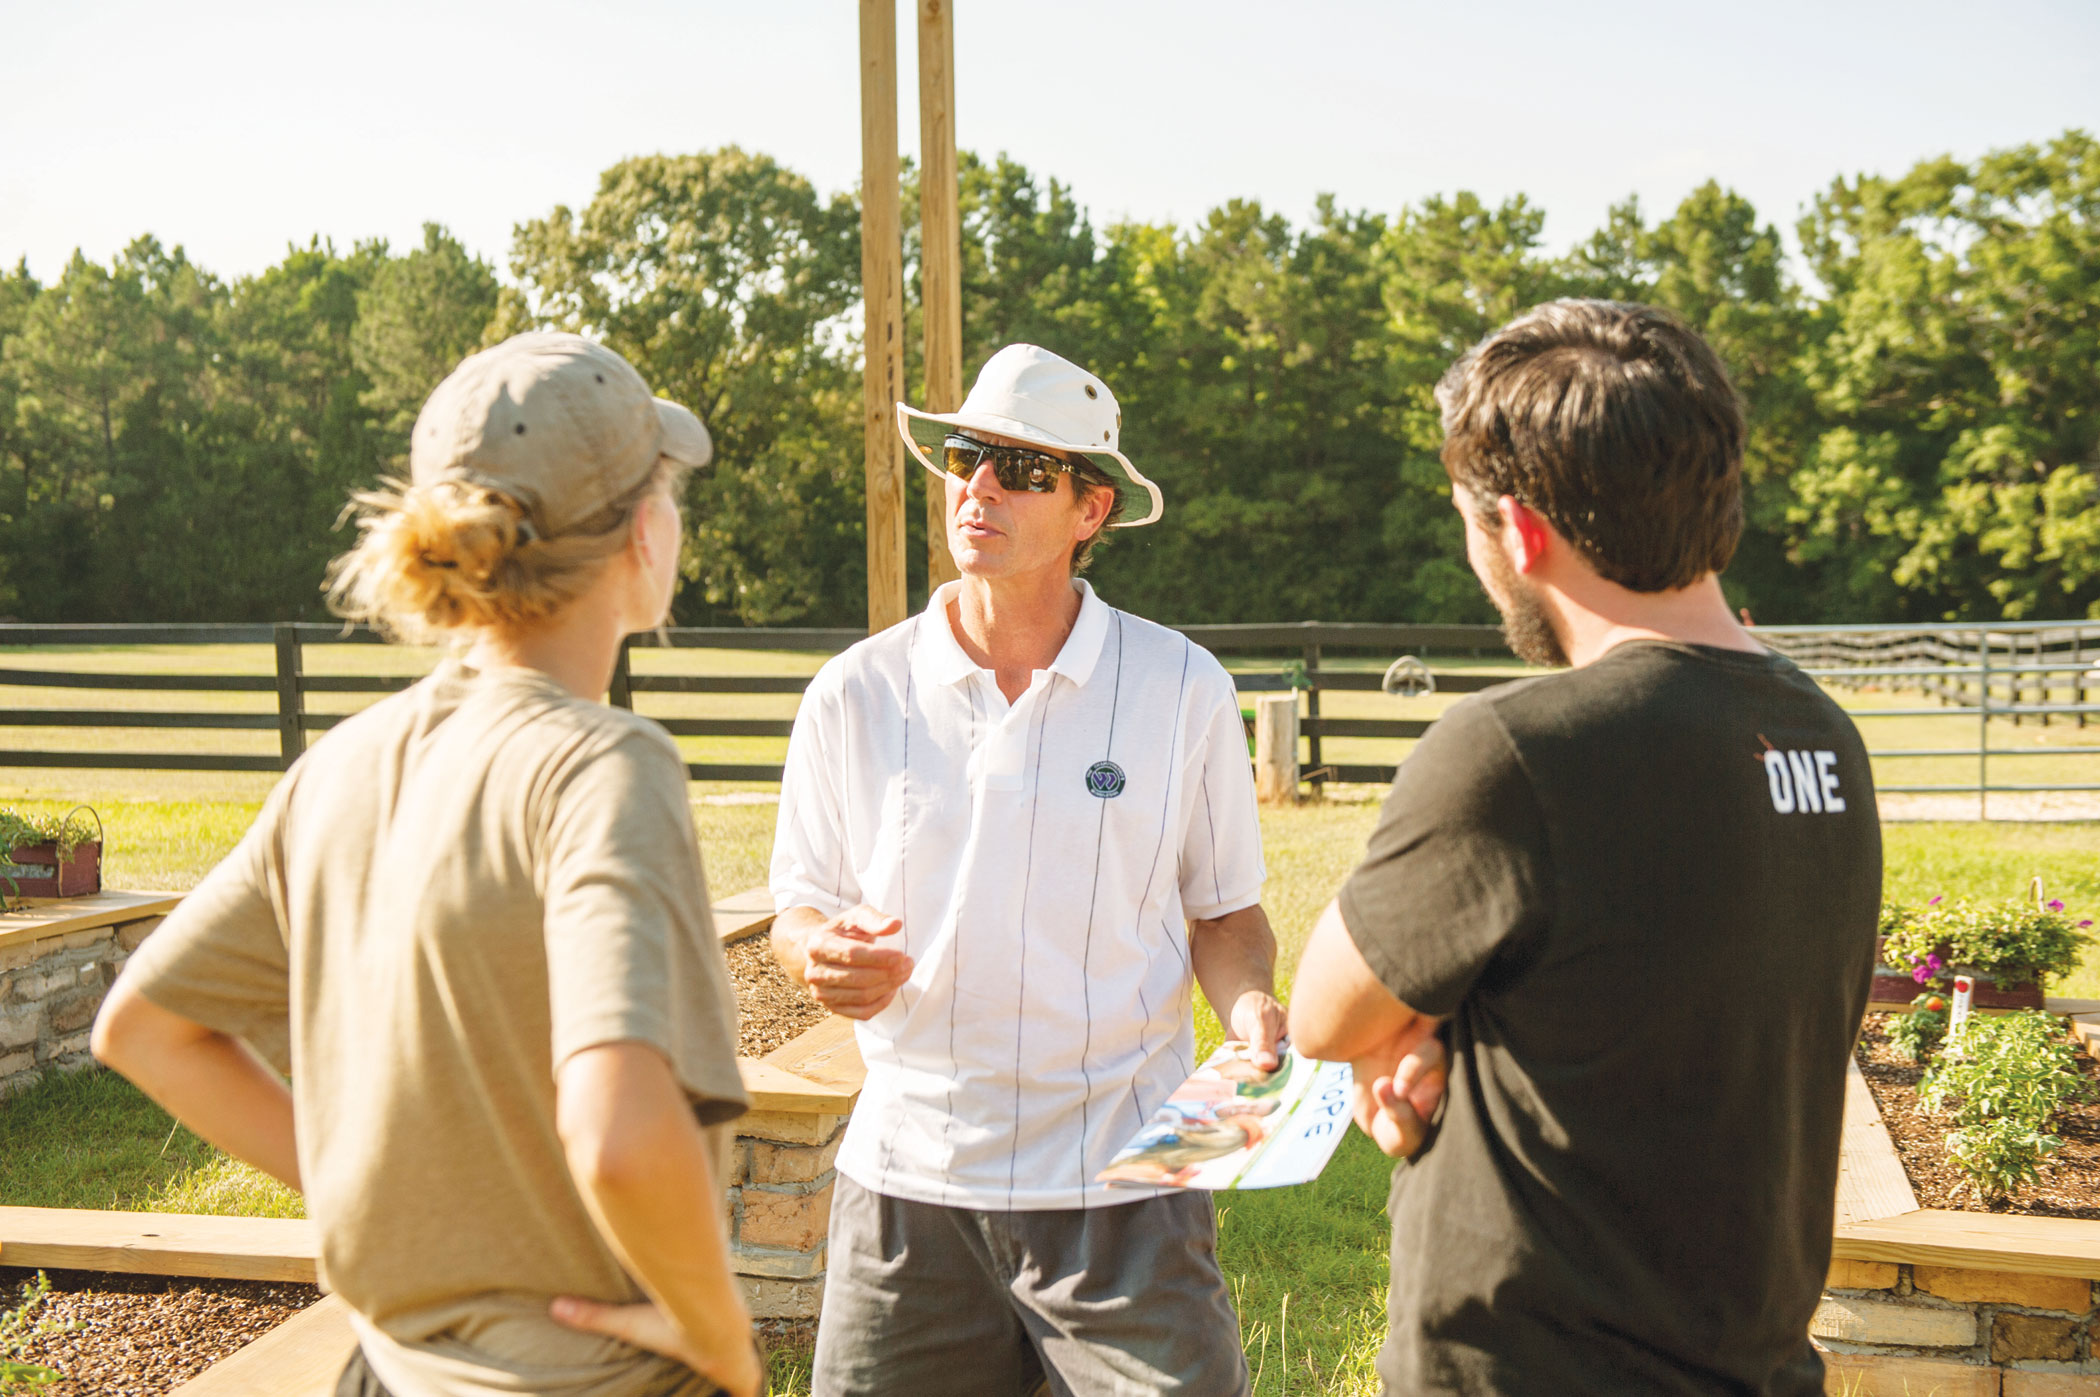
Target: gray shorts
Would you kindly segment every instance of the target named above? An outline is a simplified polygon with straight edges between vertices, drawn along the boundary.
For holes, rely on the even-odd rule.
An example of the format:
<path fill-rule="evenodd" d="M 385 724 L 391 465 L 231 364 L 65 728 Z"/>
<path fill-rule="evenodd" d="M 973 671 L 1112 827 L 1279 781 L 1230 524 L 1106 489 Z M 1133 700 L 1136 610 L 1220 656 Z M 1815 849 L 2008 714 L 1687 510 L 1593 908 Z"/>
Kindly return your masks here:
<path fill-rule="evenodd" d="M 827 1280 L 815 1354 L 814 1397 L 989 1397 L 1047 1392 L 1057 1397 L 1230 1397 L 1250 1391 L 1239 1327 L 1216 1257 L 1216 1224 L 1211 1198 L 1193 1191 L 1096 1209 L 990 1212 L 905 1201 L 874 1193 L 839 1175 L 832 1207 Z"/>

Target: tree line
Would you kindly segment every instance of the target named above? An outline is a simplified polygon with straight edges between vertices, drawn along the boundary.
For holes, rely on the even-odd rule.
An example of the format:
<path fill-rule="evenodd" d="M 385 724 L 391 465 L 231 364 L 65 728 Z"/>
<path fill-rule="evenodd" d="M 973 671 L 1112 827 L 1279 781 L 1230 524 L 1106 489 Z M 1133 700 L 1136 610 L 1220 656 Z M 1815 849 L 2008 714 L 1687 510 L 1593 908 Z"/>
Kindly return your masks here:
<path fill-rule="evenodd" d="M 1603 296 L 1669 305 L 1707 335 L 1730 367 L 1748 410 L 1747 531 L 1726 588 L 1762 622 L 2100 616 L 2100 142 L 2076 129 L 2045 143 L 1833 181 L 1798 220 L 1799 261 L 1746 199 L 1710 181 L 1659 220 L 1629 198 L 1568 254 L 1542 250 L 1543 212 L 1520 196 L 1492 205 L 1463 192 L 1383 215 L 1322 200 L 1305 223 L 1232 199 L 1190 227 L 1094 222 L 1068 186 L 1006 159 L 961 159 L 966 376 L 1004 342 L 1036 342 L 1096 370 L 1121 399 L 1124 448 L 1167 492 L 1168 516 L 1099 550 L 1093 578 L 1114 601 L 1168 621 L 1493 619 L 1466 566 L 1442 468 L 1433 386 L 1455 355 L 1526 306 L 1561 295 Z M 678 619 L 687 624 L 856 625 L 864 618 L 858 208 L 762 155 L 725 149 L 626 160 L 605 171 L 593 200 L 516 226 L 506 280 L 436 224 L 415 248 L 311 242 L 259 274 L 226 281 L 146 236 L 103 265 L 76 255 L 52 283 L 0 273 L 0 612 L 33 621 L 252 620 L 320 616 L 320 570 L 347 540 L 334 526 L 349 491 L 404 466 L 408 428 L 429 389 L 464 353 L 530 327 L 574 329 L 602 338 L 711 425 L 717 462 L 691 482 Z M 915 189 L 906 175 L 907 382 L 919 384 Z"/>

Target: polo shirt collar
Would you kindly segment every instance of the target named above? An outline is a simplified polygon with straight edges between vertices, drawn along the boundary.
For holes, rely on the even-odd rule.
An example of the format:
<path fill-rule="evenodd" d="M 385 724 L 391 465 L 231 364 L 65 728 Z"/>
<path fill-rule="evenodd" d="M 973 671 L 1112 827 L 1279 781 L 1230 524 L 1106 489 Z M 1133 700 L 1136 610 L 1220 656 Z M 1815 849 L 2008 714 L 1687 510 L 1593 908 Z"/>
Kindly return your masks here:
<path fill-rule="evenodd" d="M 927 676 L 937 684 L 954 684 L 978 672 L 980 668 L 960 646 L 946 611 L 961 585 L 953 580 L 936 589 L 919 620 Z M 1083 578 L 1073 581 L 1081 597 L 1080 611 L 1065 642 L 1047 670 L 1083 687 L 1097 666 L 1109 627 L 1110 609 Z"/>
<path fill-rule="evenodd" d="M 1084 579 L 1074 579 L 1081 596 L 1081 607 L 1070 634 L 1049 669 L 1068 678 L 1076 686 L 1083 687 L 1095 669 L 1107 636 L 1110 608 L 1101 601 Z"/>

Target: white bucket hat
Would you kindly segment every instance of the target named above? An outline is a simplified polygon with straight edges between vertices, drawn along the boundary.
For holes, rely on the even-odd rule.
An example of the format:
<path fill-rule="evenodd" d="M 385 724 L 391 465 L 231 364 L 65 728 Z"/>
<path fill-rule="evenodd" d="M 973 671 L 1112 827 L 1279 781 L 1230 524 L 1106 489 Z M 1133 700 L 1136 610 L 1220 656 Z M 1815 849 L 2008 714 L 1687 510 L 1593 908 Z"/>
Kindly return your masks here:
<path fill-rule="evenodd" d="M 940 452 L 945 437 L 953 431 L 993 433 L 1052 450 L 1084 454 L 1114 480 L 1127 514 L 1137 514 L 1140 503 L 1148 506 L 1141 517 L 1124 518 L 1115 527 L 1134 527 L 1155 522 L 1164 510 L 1160 489 L 1136 469 L 1119 450 L 1120 408 L 1103 381 L 1072 363 L 1035 345 L 1016 344 L 1003 347 L 986 362 L 959 411 L 935 415 L 897 403 L 897 427 L 908 448 L 924 467 L 945 479 L 947 475 L 928 452 Z"/>

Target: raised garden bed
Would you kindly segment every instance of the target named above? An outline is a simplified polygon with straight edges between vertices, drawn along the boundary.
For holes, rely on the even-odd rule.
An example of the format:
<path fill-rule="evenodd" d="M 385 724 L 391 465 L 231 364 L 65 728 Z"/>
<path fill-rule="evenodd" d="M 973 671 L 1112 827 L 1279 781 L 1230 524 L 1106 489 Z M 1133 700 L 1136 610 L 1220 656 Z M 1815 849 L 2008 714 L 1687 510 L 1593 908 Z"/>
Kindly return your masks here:
<path fill-rule="evenodd" d="M 2100 1393 L 2100 1314 L 2096 1314 L 2093 1282 L 2100 1279 L 2100 1219 L 1981 1210 L 1964 1196 L 1957 1207 L 1921 1206 L 1891 1130 L 1904 1124 L 1893 1109 L 1885 1118 L 1861 1064 L 1875 1065 L 1882 1045 L 1871 1042 L 1848 1076 L 1832 1267 L 1810 1331 L 1829 1368 L 1828 1391 L 1852 1397 L 2052 1397 L 2056 1394 Z M 2100 1002 L 2051 1000 L 2048 1005 L 2089 1049 L 2100 1039 Z M 1886 1039 L 1881 1025 L 1871 1025 L 1870 1036 Z"/>
<path fill-rule="evenodd" d="M 1948 1127 L 1944 1119 L 1917 1111 L 1917 1085 L 1925 1069 L 1890 1044 L 1887 1031 L 1889 1014 L 1869 1014 L 1856 1057 L 1920 1207 L 2100 1220 L 2100 1067 L 2081 1043 L 2077 1051 L 2078 1071 L 2095 1085 L 2096 1098 L 2066 1107 L 2053 1128 L 2063 1143 L 2041 1166 L 2041 1185 L 2014 1197 L 1983 1203 L 1966 1185 L 1962 1174 L 1948 1158 L 1945 1143 Z"/>
<path fill-rule="evenodd" d="M 724 947 L 739 1006 L 738 1056 L 758 1059 L 782 1047 L 802 1033 L 822 1022 L 829 1015 L 801 986 L 796 985 L 771 956 L 768 938 L 763 935 L 750 935 Z"/>
<path fill-rule="evenodd" d="M 105 892 L 65 901 L 27 900 L 0 915 L 0 1097 L 37 1083 L 47 1072 L 66 1072 L 89 1067 L 89 1027 L 107 989 L 130 954 L 180 900 L 173 894 Z"/>
<path fill-rule="evenodd" d="M 13 1357 L 63 1372 L 64 1378 L 36 1391 L 40 1397 L 161 1397 L 316 1303 L 320 1294 L 311 1284 L 198 1278 L 71 1270 L 47 1270 L 51 1291 L 32 1316 L 49 1324 Z M 0 1313 L 20 1305 L 38 1272 L 25 1268 L 0 1266 Z"/>

